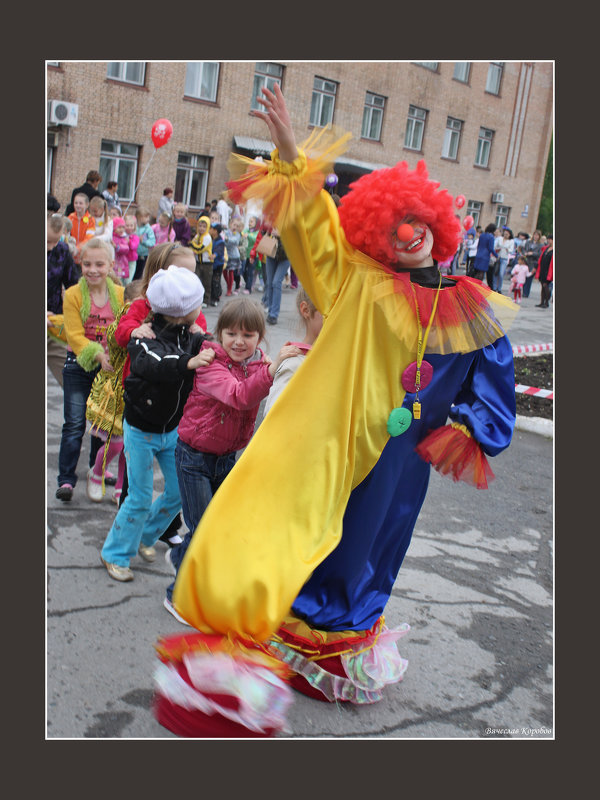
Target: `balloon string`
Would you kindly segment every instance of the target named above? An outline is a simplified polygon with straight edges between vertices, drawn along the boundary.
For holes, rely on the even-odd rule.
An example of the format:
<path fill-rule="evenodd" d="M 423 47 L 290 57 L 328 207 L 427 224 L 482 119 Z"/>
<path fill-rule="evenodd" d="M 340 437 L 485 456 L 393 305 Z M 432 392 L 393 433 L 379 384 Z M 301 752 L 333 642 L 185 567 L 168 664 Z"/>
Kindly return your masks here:
<path fill-rule="evenodd" d="M 156 148 L 153 152 L 151 157 L 134 191 L 133 196 L 135 198 L 136 193 L 151 163 L 153 158 L 157 151 Z M 134 199 L 132 199 L 129 203 L 123 215 L 124 216 L 126 215 Z"/>

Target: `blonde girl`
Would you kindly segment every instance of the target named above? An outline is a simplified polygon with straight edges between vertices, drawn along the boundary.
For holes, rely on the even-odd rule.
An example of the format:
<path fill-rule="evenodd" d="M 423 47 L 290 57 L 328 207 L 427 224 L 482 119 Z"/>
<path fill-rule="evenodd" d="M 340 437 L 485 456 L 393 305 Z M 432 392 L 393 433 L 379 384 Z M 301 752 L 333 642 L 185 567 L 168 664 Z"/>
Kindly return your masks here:
<path fill-rule="evenodd" d="M 136 271 L 138 256 L 138 250 L 140 242 L 140 238 L 137 232 L 137 217 L 133 214 L 127 214 L 124 218 L 126 234 L 129 240 L 128 263 L 129 273 L 123 280 L 124 284 L 130 283 L 134 278 Z"/>
<path fill-rule="evenodd" d="M 57 498 L 63 501 L 71 501 L 77 481 L 76 470 L 86 426 L 86 404 L 95 376 L 101 368 L 110 371 L 112 367 L 107 351 L 106 331 L 123 304 L 123 287 L 116 285 L 109 276 L 114 264 L 114 256 L 109 243 L 94 237 L 83 244 L 80 254 L 82 276 L 77 284 L 66 289 L 63 300 L 64 330 L 67 341 L 67 353 L 63 370 L 64 418 L 59 454 L 59 466 Z M 89 468 L 93 466 L 101 440 L 92 436 L 90 449 Z"/>
<path fill-rule="evenodd" d="M 104 198 L 96 196 L 91 199 L 89 206 L 89 210 L 95 222 L 95 237 L 107 242 L 112 243 L 113 229 L 113 224 L 112 219 L 109 215 L 108 210 L 108 206 Z"/>
<path fill-rule="evenodd" d="M 175 234 L 172 228 L 172 220 L 170 215 L 163 211 L 159 216 L 157 222 L 151 226 L 155 236 L 155 241 L 156 245 L 162 244 L 166 242 L 171 242 L 175 241 Z"/>

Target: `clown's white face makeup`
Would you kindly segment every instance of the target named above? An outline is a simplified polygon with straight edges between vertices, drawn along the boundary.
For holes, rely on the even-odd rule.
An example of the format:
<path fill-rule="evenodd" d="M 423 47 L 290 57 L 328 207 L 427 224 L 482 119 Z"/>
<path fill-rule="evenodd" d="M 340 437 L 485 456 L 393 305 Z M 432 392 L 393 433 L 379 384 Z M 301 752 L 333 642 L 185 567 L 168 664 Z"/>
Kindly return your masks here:
<path fill-rule="evenodd" d="M 428 226 L 410 214 L 401 220 L 392 233 L 392 246 L 396 255 L 396 263 L 399 267 L 412 269 L 434 265 L 431 253 L 433 242 L 433 236 Z M 399 238 L 397 231 L 401 225 L 408 225 L 412 230 L 412 235 L 408 228 L 402 231 L 403 238 Z"/>

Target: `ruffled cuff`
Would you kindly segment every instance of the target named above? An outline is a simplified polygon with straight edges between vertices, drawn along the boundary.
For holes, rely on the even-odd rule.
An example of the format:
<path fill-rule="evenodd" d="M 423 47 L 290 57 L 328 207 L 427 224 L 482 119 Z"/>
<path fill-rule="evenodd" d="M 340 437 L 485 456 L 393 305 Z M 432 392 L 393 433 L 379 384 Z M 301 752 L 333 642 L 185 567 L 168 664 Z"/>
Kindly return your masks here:
<path fill-rule="evenodd" d="M 90 372 L 99 366 L 96 356 L 99 353 L 104 352 L 103 346 L 98 342 L 90 342 L 77 356 L 77 362 L 85 371 Z"/>
<path fill-rule="evenodd" d="M 420 442 L 416 449 L 417 454 L 443 475 L 451 475 L 454 481 L 461 480 L 480 489 L 487 489 L 489 484 L 495 477 L 484 453 L 465 426 L 457 423 L 452 423 L 433 431 Z"/>
<path fill-rule="evenodd" d="M 232 179 L 226 184 L 232 202 L 244 204 L 251 200 L 262 201 L 262 215 L 269 223 L 281 231 L 292 224 L 303 205 L 317 195 L 323 186 L 326 174 L 330 172 L 337 157 L 343 153 L 351 133 L 341 134 L 330 129 L 320 129 L 314 133 L 298 149 L 298 157 L 291 162 L 281 161 L 277 148 L 271 154 L 271 161 L 256 161 L 237 154 L 232 154 L 227 165 Z"/>
<path fill-rule="evenodd" d="M 269 737 L 286 731 L 286 715 L 288 707 L 293 701 L 291 689 L 280 675 L 287 675 L 280 662 L 263 650 L 235 643 L 226 637 L 197 633 L 177 635 L 161 639 L 156 648 L 161 663 L 157 667 L 154 674 L 155 687 L 154 712 L 160 724 L 179 736 L 198 738 Z"/>

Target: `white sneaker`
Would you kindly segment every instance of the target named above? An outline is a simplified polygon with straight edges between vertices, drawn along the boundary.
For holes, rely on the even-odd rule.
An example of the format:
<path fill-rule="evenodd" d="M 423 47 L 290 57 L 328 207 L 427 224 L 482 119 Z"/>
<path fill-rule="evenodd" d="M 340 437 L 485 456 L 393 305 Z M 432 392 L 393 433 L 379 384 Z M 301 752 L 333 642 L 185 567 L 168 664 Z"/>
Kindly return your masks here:
<path fill-rule="evenodd" d="M 165 596 L 163 604 L 166 609 L 181 623 L 187 626 L 192 627 L 186 620 L 182 617 L 178 613 L 171 602 Z"/>
<path fill-rule="evenodd" d="M 93 468 L 89 468 L 87 475 L 87 495 L 90 500 L 94 502 L 102 502 L 103 498 L 103 488 L 101 482 L 98 482 L 98 477 L 93 472 Z"/>

